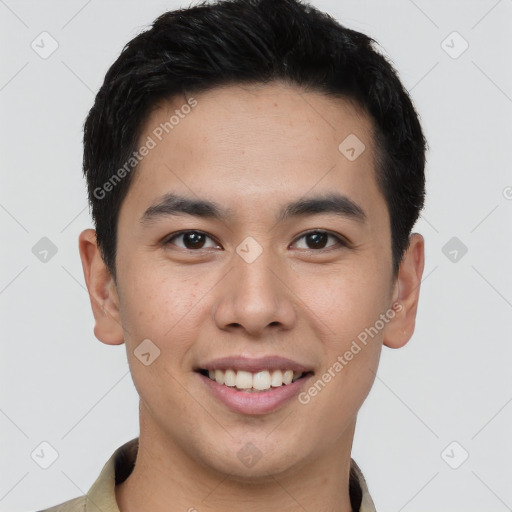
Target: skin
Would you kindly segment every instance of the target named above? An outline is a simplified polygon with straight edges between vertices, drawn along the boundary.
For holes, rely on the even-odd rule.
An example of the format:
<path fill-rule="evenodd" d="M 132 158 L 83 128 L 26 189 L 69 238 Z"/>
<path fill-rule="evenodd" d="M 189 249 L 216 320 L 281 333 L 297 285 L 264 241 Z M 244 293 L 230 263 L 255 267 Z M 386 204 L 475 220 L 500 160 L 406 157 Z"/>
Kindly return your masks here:
<path fill-rule="evenodd" d="M 120 511 L 219 511 L 304 510 L 350 512 L 348 488 L 350 457 L 357 414 L 374 381 L 383 344 L 394 349 L 406 344 L 414 330 L 424 258 L 424 239 L 414 233 L 396 279 L 392 274 L 390 221 L 386 203 L 376 184 L 371 120 L 348 102 L 275 82 L 266 85 L 220 87 L 194 96 L 198 105 L 141 161 L 120 211 L 118 224 L 117 283 L 112 278 L 100 256 L 93 229 L 83 231 L 78 242 L 95 321 L 94 335 L 105 344 L 125 344 L 132 377 L 140 397 L 140 430 L 138 459 L 133 473 L 115 490 Z M 305 406 L 295 398 L 274 412 L 258 416 L 235 413 L 211 395 L 194 369 L 199 362 L 229 355 L 260 356 L 277 354 L 310 366 L 318 378 L 349 348 L 353 340 L 396 303 L 401 304 L 393 319 Z M 233 209 L 235 217 L 225 222 L 186 215 L 162 218 L 146 225 L 139 221 L 145 210 L 168 191 L 211 200 Z M 335 191 L 341 192 L 366 211 L 365 223 L 327 213 L 313 214 L 276 223 L 275 214 L 285 202 Z M 142 131 L 140 143 L 187 101 L 182 97 L 155 106 Z M 354 132 L 367 148 L 355 161 L 349 161 L 338 149 L 339 143 Z M 134 350 L 147 337 L 160 349 L 160 356 L 147 367 L 134 356 Z M 250 264 L 238 255 L 235 248 L 249 235 L 261 245 L 262 254 Z M 322 229 L 350 240 L 345 247 L 329 236 L 319 249 L 303 233 Z M 236 453 L 250 441 L 263 454 L 252 468 L 242 464 Z M 173 232 L 198 229 L 207 234 L 203 249 L 196 249 L 185 236 L 168 241 Z"/>

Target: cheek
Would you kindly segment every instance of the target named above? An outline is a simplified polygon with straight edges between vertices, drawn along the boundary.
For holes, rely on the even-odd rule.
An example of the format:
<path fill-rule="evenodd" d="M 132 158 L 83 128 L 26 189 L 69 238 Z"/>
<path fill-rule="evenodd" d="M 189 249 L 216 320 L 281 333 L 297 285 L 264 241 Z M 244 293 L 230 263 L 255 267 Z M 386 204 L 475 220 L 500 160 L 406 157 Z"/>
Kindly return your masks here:
<path fill-rule="evenodd" d="M 202 295 L 200 287 L 194 280 L 181 276 L 175 271 L 170 273 L 168 268 L 154 263 L 150 265 L 136 265 L 137 273 L 126 272 L 124 276 L 123 296 L 121 302 L 121 314 L 123 326 L 126 332 L 125 342 L 133 347 L 143 339 L 149 338 L 162 349 L 166 348 L 172 341 L 174 350 L 179 350 L 180 345 L 184 345 L 188 342 L 182 337 L 183 331 L 190 333 L 194 331 L 194 326 L 199 324 L 193 321 L 200 309 L 196 307 Z"/>
<path fill-rule="evenodd" d="M 298 295 L 302 301 L 318 320 L 317 324 L 322 330 L 322 339 L 329 339 L 332 347 L 340 350 L 366 328 L 373 325 L 386 308 L 389 291 L 386 281 L 387 277 L 375 264 L 372 269 L 366 267 L 339 269 L 327 275 L 323 274 L 311 275 L 300 280 Z"/>
<path fill-rule="evenodd" d="M 181 280 L 167 268 L 164 269 L 156 263 L 149 265 L 138 265 L 136 274 L 123 273 L 123 293 L 121 303 L 121 314 L 128 360 L 134 384 L 140 396 L 150 408 L 159 403 L 169 402 L 171 408 L 186 407 L 187 397 L 180 384 L 182 371 L 187 367 L 188 358 L 187 354 L 197 338 L 198 329 L 202 325 L 198 318 L 199 310 L 196 306 L 202 295 L 194 281 Z M 141 354 L 149 352 L 149 357 L 145 360 Z"/>

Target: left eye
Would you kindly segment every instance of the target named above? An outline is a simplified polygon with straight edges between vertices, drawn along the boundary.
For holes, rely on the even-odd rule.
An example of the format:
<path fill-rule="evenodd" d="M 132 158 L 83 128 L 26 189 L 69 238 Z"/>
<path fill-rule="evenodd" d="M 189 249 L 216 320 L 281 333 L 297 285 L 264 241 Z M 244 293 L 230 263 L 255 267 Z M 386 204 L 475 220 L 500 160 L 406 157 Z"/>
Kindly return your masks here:
<path fill-rule="evenodd" d="M 305 239 L 307 244 L 313 245 L 310 247 L 302 247 L 308 249 L 325 249 L 328 238 L 335 239 L 336 243 L 330 246 L 338 244 L 339 245 L 346 245 L 341 238 L 330 233 L 323 231 L 312 231 L 302 235 L 298 240 Z"/>
<path fill-rule="evenodd" d="M 185 231 L 174 235 L 165 242 L 167 244 L 172 244 L 187 250 L 202 249 L 207 248 L 206 241 L 208 239 L 214 243 L 208 247 L 220 247 L 211 237 L 200 231 Z M 299 248 L 312 250 L 318 250 L 325 249 L 329 238 L 333 239 L 336 242 L 326 247 L 331 247 L 337 244 L 342 246 L 346 245 L 343 240 L 339 237 L 327 232 L 326 231 L 315 231 L 311 231 L 300 236 L 295 243 L 299 240 L 305 239 L 306 247 L 299 247 Z M 181 237 L 183 245 L 176 244 L 173 240 L 180 239 Z"/>

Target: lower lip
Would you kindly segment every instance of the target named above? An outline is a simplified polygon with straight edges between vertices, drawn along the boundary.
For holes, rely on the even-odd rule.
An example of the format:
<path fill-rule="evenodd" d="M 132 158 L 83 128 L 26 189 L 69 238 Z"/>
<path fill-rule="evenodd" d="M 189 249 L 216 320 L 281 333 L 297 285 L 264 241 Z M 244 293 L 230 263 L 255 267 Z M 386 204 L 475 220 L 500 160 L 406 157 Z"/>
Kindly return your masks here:
<path fill-rule="evenodd" d="M 235 388 L 222 385 L 211 379 L 199 373 L 199 376 L 214 395 L 218 399 L 234 412 L 250 415 L 266 414 L 274 411 L 281 407 L 299 394 L 305 382 L 313 375 L 309 374 L 287 385 L 283 385 L 266 391 L 249 392 L 239 391 Z"/>

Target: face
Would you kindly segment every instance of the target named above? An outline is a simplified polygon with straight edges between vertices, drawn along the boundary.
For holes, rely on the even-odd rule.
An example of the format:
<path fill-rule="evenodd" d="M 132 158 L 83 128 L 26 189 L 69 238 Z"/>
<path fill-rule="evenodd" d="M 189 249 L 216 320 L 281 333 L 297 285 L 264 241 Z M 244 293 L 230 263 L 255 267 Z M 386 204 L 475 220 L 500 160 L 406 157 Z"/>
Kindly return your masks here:
<path fill-rule="evenodd" d="M 156 106 L 144 126 L 139 147 L 152 139 L 155 144 L 141 160 L 119 213 L 115 297 L 119 325 L 118 343 L 124 340 L 135 386 L 141 398 L 141 424 L 169 448 L 212 469 L 244 477 L 254 477 L 300 469 L 316 460 L 325 460 L 338 448 L 350 446 L 356 415 L 373 382 L 383 342 L 404 325 L 403 313 L 390 309 L 400 299 L 398 282 L 392 278 L 390 222 L 386 203 L 376 184 L 371 121 L 346 101 L 276 83 L 266 85 L 221 87 L 193 96 L 195 104 L 183 97 Z M 97 323 L 96 336 L 113 344 L 115 336 L 108 338 Z"/>

